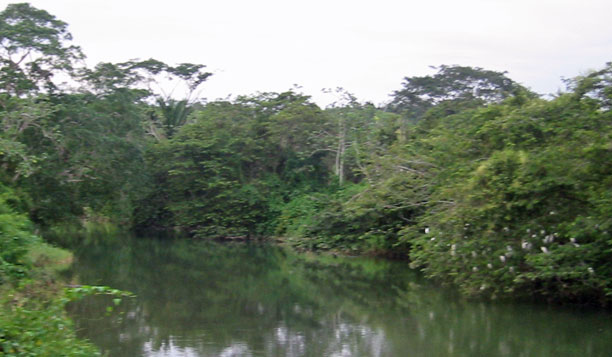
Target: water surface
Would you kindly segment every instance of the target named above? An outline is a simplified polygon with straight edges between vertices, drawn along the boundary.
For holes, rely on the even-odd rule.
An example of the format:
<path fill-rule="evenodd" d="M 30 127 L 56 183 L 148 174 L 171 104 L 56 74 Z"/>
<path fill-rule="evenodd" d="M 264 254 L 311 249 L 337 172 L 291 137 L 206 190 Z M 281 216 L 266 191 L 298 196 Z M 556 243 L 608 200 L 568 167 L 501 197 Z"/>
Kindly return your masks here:
<path fill-rule="evenodd" d="M 274 245 L 235 243 L 218 243 L 186 240 L 170 241 L 126 239 L 115 243 L 91 243 L 79 247 L 70 273 L 73 283 L 110 286 L 134 292 L 138 297 L 125 300 L 110 314 L 104 311 L 113 303 L 108 297 L 94 297 L 72 304 L 69 309 L 81 336 L 89 339 L 111 356 L 609 356 L 612 349 L 612 316 L 606 312 L 534 305 L 490 304 L 467 302 L 454 294 L 427 283 L 405 263 L 363 258 L 347 258 L 294 253 Z"/>

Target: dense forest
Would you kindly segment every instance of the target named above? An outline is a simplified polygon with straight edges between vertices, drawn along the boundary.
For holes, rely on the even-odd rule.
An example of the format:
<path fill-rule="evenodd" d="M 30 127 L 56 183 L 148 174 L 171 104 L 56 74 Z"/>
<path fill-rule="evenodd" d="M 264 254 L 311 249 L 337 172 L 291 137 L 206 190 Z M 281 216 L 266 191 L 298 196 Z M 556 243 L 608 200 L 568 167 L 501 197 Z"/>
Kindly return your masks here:
<path fill-rule="evenodd" d="M 358 101 L 351 93 L 338 88 L 336 102 L 323 109 L 298 90 L 242 96 L 227 100 L 206 101 L 196 96 L 211 75 L 204 65 L 187 63 L 172 65 L 153 59 L 99 64 L 92 68 L 83 67 L 84 53 L 72 43 L 67 24 L 27 4 L 11 4 L 0 15 L 0 284 L 13 284 L 28 275 L 29 263 L 23 258 L 38 234 L 62 234 L 69 230 L 115 229 L 136 231 L 141 236 L 170 234 L 202 239 L 278 239 L 299 249 L 328 250 L 350 254 L 374 254 L 406 259 L 427 276 L 457 287 L 468 296 L 492 298 L 542 296 L 552 301 L 609 305 L 612 300 L 612 75 L 612 62 L 599 70 L 566 81 L 567 90 L 547 99 L 507 77 L 505 73 L 457 65 L 440 65 L 432 76 L 406 77 L 384 106 Z M 157 85 L 171 79 L 187 88 L 185 98 L 168 97 Z"/>

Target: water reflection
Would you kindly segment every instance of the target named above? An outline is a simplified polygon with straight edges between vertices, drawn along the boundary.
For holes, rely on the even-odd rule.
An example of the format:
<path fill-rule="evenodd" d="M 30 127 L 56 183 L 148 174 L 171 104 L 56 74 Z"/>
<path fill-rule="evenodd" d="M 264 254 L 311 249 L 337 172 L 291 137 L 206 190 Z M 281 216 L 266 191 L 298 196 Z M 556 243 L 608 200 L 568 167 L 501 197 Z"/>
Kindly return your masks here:
<path fill-rule="evenodd" d="M 112 356 L 466 356 L 545 356 L 606 355 L 612 348 L 612 319 L 609 314 L 517 305 L 494 305 L 467 303 L 449 293 L 427 285 L 403 263 L 354 258 L 319 257 L 295 254 L 274 246 L 253 244 L 220 244 L 207 242 L 130 240 L 119 244 L 80 246 L 71 273 L 75 283 L 108 285 L 136 293 L 138 297 L 124 302 L 109 316 L 105 316 L 105 307 L 112 304 L 108 297 L 89 298 L 69 307 L 81 334 L 100 346 Z"/>

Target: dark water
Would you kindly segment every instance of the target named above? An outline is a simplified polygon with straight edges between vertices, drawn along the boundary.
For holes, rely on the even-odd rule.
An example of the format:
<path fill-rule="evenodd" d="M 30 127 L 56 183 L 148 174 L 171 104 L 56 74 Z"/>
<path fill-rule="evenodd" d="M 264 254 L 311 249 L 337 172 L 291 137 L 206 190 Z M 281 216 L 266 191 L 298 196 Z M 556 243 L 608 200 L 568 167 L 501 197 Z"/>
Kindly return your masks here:
<path fill-rule="evenodd" d="M 338 258 L 296 254 L 272 245 L 183 241 L 127 240 L 121 243 L 89 245 L 78 248 L 71 274 L 74 283 L 106 285 L 134 292 L 138 297 L 125 300 L 110 314 L 104 313 L 112 301 L 106 297 L 91 297 L 68 307 L 81 336 L 88 338 L 111 356 L 612 356 L 612 315 L 601 311 L 587 311 L 538 305 L 487 304 L 466 302 L 450 293 L 425 282 L 404 263 L 358 258 Z"/>

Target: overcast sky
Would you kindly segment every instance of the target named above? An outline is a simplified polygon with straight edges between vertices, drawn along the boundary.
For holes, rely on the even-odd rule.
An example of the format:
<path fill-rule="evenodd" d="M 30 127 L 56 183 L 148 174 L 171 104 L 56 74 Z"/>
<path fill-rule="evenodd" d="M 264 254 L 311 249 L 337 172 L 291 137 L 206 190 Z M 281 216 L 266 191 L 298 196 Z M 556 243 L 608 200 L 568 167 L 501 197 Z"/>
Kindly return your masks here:
<path fill-rule="evenodd" d="M 215 74 L 203 85 L 201 95 L 211 100 L 237 94 L 250 94 L 259 91 L 283 91 L 297 84 L 323 106 L 332 99 L 321 92 L 322 88 L 343 87 L 361 99 L 380 103 L 388 100 L 390 92 L 400 88 L 403 77 L 431 74 L 435 72 L 429 65 L 456 64 L 508 72 L 509 77 L 540 93 L 553 93 L 563 87 L 560 77 L 572 77 L 603 66 L 612 59 L 612 0 L 367 0 L 234 0 L 198 1 L 176 0 L 31 0 L 32 5 L 47 11 L 69 24 L 75 43 L 82 47 L 91 66 L 101 61 L 118 62 L 136 58 L 155 58 L 170 64 L 188 62 L 205 64 Z M 12 1 L 0 0 L 3 9 Z"/>

